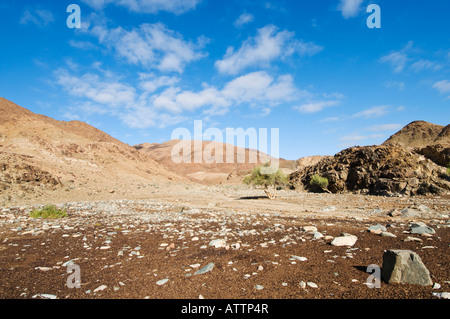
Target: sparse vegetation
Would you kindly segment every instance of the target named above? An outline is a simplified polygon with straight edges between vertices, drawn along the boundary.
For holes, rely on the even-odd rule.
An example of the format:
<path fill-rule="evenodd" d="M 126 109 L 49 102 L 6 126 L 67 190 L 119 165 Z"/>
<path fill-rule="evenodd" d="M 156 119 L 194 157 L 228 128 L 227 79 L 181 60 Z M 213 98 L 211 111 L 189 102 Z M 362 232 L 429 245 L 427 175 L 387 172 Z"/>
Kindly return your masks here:
<path fill-rule="evenodd" d="M 288 182 L 287 176 L 280 170 L 278 169 L 275 173 L 271 174 L 263 174 L 261 171 L 263 167 L 270 167 L 270 162 L 260 166 L 256 167 L 252 170 L 251 174 L 247 176 L 243 179 L 243 183 L 247 185 L 252 185 L 255 187 L 259 187 L 263 188 L 267 196 L 271 199 L 276 198 L 276 193 L 271 193 L 269 190 L 270 187 L 276 188 L 285 186 Z"/>
<path fill-rule="evenodd" d="M 310 181 L 310 186 L 317 189 L 317 188 L 324 191 L 328 191 L 327 188 L 329 183 L 328 179 L 317 174 L 313 175 Z"/>
<path fill-rule="evenodd" d="M 68 217 L 68 214 L 67 214 L 65 209 L 59 210 L 56 206 L 52 205 L 46 205 L 45 207 L 41 209 L 37 209 L 33 210 L 30 214 L 30 217 L 35 218 L 53 219 L 60 218 Z"/>
<path fill-rule="evenodd" d="M 450 164 L 448 164 L 447 169 L 447 175 L 449 175 L 450 177 Z"/>

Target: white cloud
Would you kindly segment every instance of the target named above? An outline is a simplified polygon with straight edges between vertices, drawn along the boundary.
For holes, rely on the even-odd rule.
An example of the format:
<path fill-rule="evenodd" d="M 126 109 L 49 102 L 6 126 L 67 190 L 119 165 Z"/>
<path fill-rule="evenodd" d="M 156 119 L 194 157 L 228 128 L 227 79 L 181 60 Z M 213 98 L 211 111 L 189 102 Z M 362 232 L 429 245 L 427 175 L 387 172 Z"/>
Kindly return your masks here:
<path fill-rule="evenodd" d="M 294 86 L 292 77 L 288 75 L 281 76 L 276 79 L 261 71 L 247 74 L 234 79 L 230 81 L 220 90 L 215 87 L 206 87 L 202 90 L 197 92 L 189 91 L 183 91 L 178 88 L 170 88 L 155 97 L 154 104 L 156 108 L 175 113 L 180 113 L 184 111 L 193 111 L 199 108 L 205 107 L 209 107 L 204 113 L 214 115 L 222 115 L 228 112 L 230 106 L 247 103 L 253 106 L 258 106 L 265 109 L 264 113 L 267 113 L 267 107 L 273 106 L 296 99 L 297 95 L 302 93 Z"/>
<path fill-rule="evenodd" d="M 387 124 L 375 125 L 367 128 L 366 130 L 369 131 L 377 132 L 386 131 L 396 131 L 402 128 L 403 126 L 402 124 L 394 123 L 390 124 Z"/>
<path fill-rule="evenodd" d="M 394 52 L 382 57 L 380 60 L 381 62 L 388 63 L 394 68 L 394 72 L 398 73 L 402 71 L 405 68 L 406 64 L 409 60 L 409 59 L 405 53 L 401 52 Z"/>
<path fill-rule="evenodd" d="M 310 102 L 297 106 L 293 108 L 303 113 L 315 113 L 320 111 L 324 109 L 325 108 L 335 106 L 337 105 L 341 102 L 337 100 L 334 100 L 330 101 L 314 101 Z"/>
<path fill-rule="evenodd" d="M 234 26 L 238 28 L 239 28 L 253 21 L 254 20 L 254 16 L 252 14 L 246 13 L 242 13 L 239 18 L 234 22 Z"/>
<path fill-rule="evenodd" d="M 340 0 L 340 2 L 338 6 L 338 10 L 342 12 L 343 17 L 347 19 L 353 17 L 355 17 L 359 12 L 360 11 L 363 0 Z"/>
<path fill-rule="evenodd" d="M 114 108 L 133 103 L 136 97 L 136 93 L 134 88 L 116 81 L 105 81 L 95 74 L 86 74 L 80 77 L 72 76 L 67 70 L 61 69 L 56 71 L 55 72 L 56 82 L 72 95 L 81 98 L 86 98 L 94 102 Z"/>
<path fill-rule="evenodd" d="M 302 113 L 314 113 L 319 112 L 326 108 L 336 106 L 340 104 L 342 100 L 346 98 L 344 94 L 338 93 L 324 94 L 318 95 L 307 92 L 304 96 L 307 100 L 303 104 L 295 106 L 292 108 Z M 320 122 L 330 122 L 339 118 L 328 118 Z"/>
<path fill-rule="evenodd" d="M 333 117 L 328 117 L 321 120 L 319 122 L 323 123 L 336 122 L 340 120 L 341 118 L 339 116 L 335 116 Z"/>
<path fill-rule="evenodd" d="M 274 25 L 269 25 L 259 29 L 255 37 L 247 39 L 236 52 L 232 46 L 228 48 L 226 53 L 222 60 L 216 61 L 215 65 L 221 74 L 222 73 L 235 75 L 241 71 L 249 67 L 262 66 L 268 66 L 273 61 L 279 58 L 285 58 L 296 53 L 303 56 L 318 54 L 323 48 L 310 42 L 307 43 L 294 39 L 294 33 L 286 30 L 280 32 Z"/>
<path fill-rule="evenodd" d="M 450 93 L 450 81 L 446 80 L 441 80 L 443 81 L 436 82 L 433 86 L 433 88 L 437 89 L 439 92 L 443 94 Z"/>
<path fill-rule="evenodd" d="M 94 44 L 88 41 L 77 41 L 72 39 L 70 40 L 69 41 L 69 45 L 75 48 L 84 50 L 88 50 L 95 49 L 96 47 Z"/>
<path fill-rule="evenodd" d="M 198 60 L 206 55 L 200 51 L 200 44 L 196 44 L 184 40 L 181 35 L 167 28 L 160 22 L 155 24 L 143 24 L 138 28 L 128 31 L 120 27 L 113 29 L 109 29 L 104 25 L 96 25 L 91 27 L 89 32 L 93 35 L 97 37 L 100 43 L 114 50 L 117 56 L 125 59 L 128 63 L 156 69 L 163 72 L 175 72 L 182 73 L 186 64 Z M 204 38 L 200 38 L 198 42 L 205 43 Z"/>
<path fill-rule="evenodd" d="M 379 117 L 388 113 L 388 106 L 383 105 L 381 106 L 376 106 L 359 112 L 353 115 L 354 118 L 364 118 L 369 119 Z"/>
<path fill-rule="evenodd" d="M 411 68 L 416 72 L 424 70 L 434 70 L 436 71 L 442 68 L 442 65 L 439 64 L 433 61 L 428 60 L 424 59 L 421 59 L 411 65 Z"/>
<path fill-rule="evenodd" d="M 93 8 L 97 10 L 104 9 L 107 5 L 112 4 L 124 7 L 133 12 L 146 13 L 156 14 L 160 11 L 164 11 L 171 12 L 177 14 L 181 14 L 190 10 L 194 9 L 201 0 L 81 0 Z"/>
<path fill-rule="evenodd" d="M 225 115 L 233 105 L 247 104 L 260 110 L 258 114 L 264 116 L 270 113 L 271 108 L 284 102 L 288 102 L 296 99 L 304 93 L 296 88 L 290 75 L 286 75 L 273 78 L 265 72 L 256 72 L 247 74 L 234 79 L 225 84 L 222 89 L 204 84 L 202 89 L 198 91 L 183 90 L 176 86 L 180 79 L 176 77 L 158 76 L 151 73 L 139 73 L 139 84 L 135 87 L 122 82 L 122 80 L 113 74 L 102 70 L 97 67 L 104 77 L 91 73 L 77 76 L 64 69 L 60 69 L 54 72 L 55 82 L 72 96 L 78 99 L 77 104 L 79 110 L 67 110 L 74 114 L 78 111 L 84 110 L 91 114 L 109 114 L 119 118 L 130 127 L 139 128 L 154 126 L 161 127 L 178 123 L 186 119 L 188 114 L 200 110 L 207 115 Z M 158 92 L 159 88 L 164 90 Z"/>
<path fill-rule="evenodd" d="M 420 55 L 423 55 L 423 50 L 413 47 L 413 41 L 409 41 L 401 50 L 395 51 L 391 51 L 389 54 L 385 55 L 379 59 L 379 62 L 386 63 L 390 64 L 393 69 L 395 73 L 399 73 L 406 69 L 411 70 L 415 72 L 419 72 L 428 70 L 431 71 L 437 71 L 443 68 L 443 64 L 447 62 L 439 62 L 424 58 L 420 57 Z"/>
<path fill-rule="evenodd" d="M 179 77 L 159 76 L 156 75 L 152 73 L 140 73 L 140 86 L 145 92 L 152 93 L 160 88 L 169 86 L 173 86 L 179 82 L 180 78 Z"/>
<path fill-rule="evenodd" d="M 391 88 L 396 88 L 400 91 L 403 91 L 405 88 L 405 83 L 401 81 L 390 81 L 385 83 L 386 87 Z"/>
<path fill-rule="evenodd" d="M 26 10 L 23 14 L 20 21 L 21 24 L 27 24 L 32 23 L 40 27 L 46 26 L 51 23 L 54 22 L 54 17 L 51 11 L 38 9 L 36 10 Z"/>

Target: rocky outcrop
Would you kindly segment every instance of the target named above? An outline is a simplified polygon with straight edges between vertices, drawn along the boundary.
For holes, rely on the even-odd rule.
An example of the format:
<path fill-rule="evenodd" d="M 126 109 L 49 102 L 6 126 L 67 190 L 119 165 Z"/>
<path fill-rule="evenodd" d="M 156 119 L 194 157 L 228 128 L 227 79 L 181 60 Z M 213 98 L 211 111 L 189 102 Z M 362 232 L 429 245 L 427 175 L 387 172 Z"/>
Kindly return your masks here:
<path fill-rule="evenodd" d="M 442 194 L 450 191 L 450 183 L 445 173 L 445 168 L 437 165 L 423 156 L 395 145 L 383 146 L 354 147 L 344 150 L 330 158 L 324 158 L 317 164 L 292 173 L 289 177 L 293 187 L 310 189 L 311 177 L 317 174 L 329 180 L 328 190 L 333 193 L 342 193 L 349 192 L 378 195 L 385 195 L 389 196 L 397 194 L 410 195 Z"/>
<path fill-rule="evenodd" d="M 52 174 L 37 167 L 31 165 L 25 164 L 21 164 L 11 165 L 3 162 L 0 166 L 0 190 L 5 190 L 9 189 L 13 185 L 27 185 L 45 187 L 49 187 L 62 186 L 62 184 L 58 177 L 53 176 Z"/>
<path fill-rule="evenodd" d="M 431 160 L 438 165 L 442 166 L 446 166 L 450 164 L 450 145 L 434 144 L 436 145 L 432 145 L 422 148 L 417 148 L 413 150 Z"/>

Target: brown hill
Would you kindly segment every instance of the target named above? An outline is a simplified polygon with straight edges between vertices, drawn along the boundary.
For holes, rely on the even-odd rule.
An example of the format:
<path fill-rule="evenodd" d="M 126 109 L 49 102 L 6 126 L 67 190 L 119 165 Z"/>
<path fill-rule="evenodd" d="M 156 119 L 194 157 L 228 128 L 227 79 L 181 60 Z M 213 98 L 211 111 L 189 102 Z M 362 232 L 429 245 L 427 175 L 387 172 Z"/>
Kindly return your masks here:
<path fill-rule="evenodd" d="M 437 144 L 450 144 L 450 129 L 448 124 L 446 127 L 422 121 L 415 121 L 407 125 L 384 142 L 383 145 L 399 145 L 408 148 L 421 148 Z"/>
<path fill-rule="evenodd" d="M 151 158 L 139 152 L 134 148 L 85 123 L 78 121 L 65 122 L 52 119 L 43 115 L 36 114 L 1 97 L 0 99 L 0 203 L 14 198 L 18 199 L 39 196 L 48 191 L 57 191 L 63 188 L 68 195 L 77 191 L 81 194 L 96 192 L 120 192 L 124 185 L 166 182 L 170 180 L 186 180 L 167 169 Z"/>
<path fill-rule="evenodd" d="M 233 184 L 241 184 L 243 176 L 249 173 L 255 166 L 263 164 L 274 159 L 274 158 L 264 153 L 251 149 L 237 147 L 233 145 L 211 141 L 190 141 L 172 140 L 161 144 L 155 143 L 146 143 L 134 146 L 139 151 L 153 158 L 161 164 L 178 174 L 188 177 L 194 181 L 206 184 L 218 184 L 222 183 Z M 280 167 L 289 173 L 294 170 L 293 161 L 288 161 L 280 158 Z M 200 145 L 198 154 L 202 155 L 200 160 L 195 161 L 195 151 L 196 145 Z M 226 159 L 227 148 L 231 153 L 230 161 Z M 179 160 L 173 159 L 172 154 L 174 149 L 174 156 L 179 155 Z M 187 153 L 183 153 L 183 148 Z M 181 157 L 185 156 L 184 161 Z"/>

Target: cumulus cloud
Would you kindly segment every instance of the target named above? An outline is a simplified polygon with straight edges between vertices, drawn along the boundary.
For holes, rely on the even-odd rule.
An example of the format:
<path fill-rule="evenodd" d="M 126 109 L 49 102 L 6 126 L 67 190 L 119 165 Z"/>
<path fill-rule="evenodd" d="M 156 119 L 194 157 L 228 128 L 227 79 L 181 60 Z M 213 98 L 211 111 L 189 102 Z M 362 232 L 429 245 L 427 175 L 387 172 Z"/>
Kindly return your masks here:
<path fill-rule="evenodd" d="M 70 94 L 77 97 L 89 99 L 94 102 L 114 108 L 133 103 L 136 97 L 136 92 L 133 87 L 111 79 L 108 81 L 103 80 L 96 74 L 89 73 L 79 77 L 72 75 L 65 69 L 60 69 L 54 72 L 56 83 L 62 86 Z"/>
<path fill-rule="evenodd" d="M 55 82 L 73 97 L 78 99 L 79 105 L 85 105 L 90 106 L 93 113 L 108 114 L 118 117 L 125 123 L 131 127 L 140 128 L 155 126 L 173 125 L 182 121 L 197 111 L 210 116 L 227 114 L 232 106 L 237 106 L 243 104 L 258 108 L 263 115 L 270 114 L 271 108 L 283 103 L 295 100 L 304 93 L 296 88 L 290 75 L 283 75 L 275 78 L 262 71 L 250 73 L 233 79 L 220 88 L 204 84 L 201 90 L 185 90 L 178 87 L 179 77 L 159 76 L 152 73 L 139 73 L 139 84 L 135 87 L 126 83 L 119 77 L 105 71 L 102 78 L 98 74 L 88 73 L 77 76 L 64 69 L 60 69 L 54 72 Z M 70 110 L 74 114 L 74 110 Z"/>
<path fill-rule="evenodd" d="M 261 67 L 267 66 L 273 61 L 280 58 L 285 58 L 296 53 L 302 56 L 318 54 L 323 48 L 311 42 L 305 42 L 294 39 L 294 33 L 286 30 L 281 31 L 276 27 L 272 25 L 268 25 L 258 30 L 257 35 L 246 40 L 236 52 L 233 47 L 229 47 L 223 59 L 216 61 L 215 65 L 220 73 L 235 75 L 249 67 Z"/>
<path fill-rule="evenodd" d="M 175 72 L 182 73 L 186 65 L 207 55 L 201 52 L 201 47 L 205 41 L 203 38 L 199 38 L 199 43 L 194 43 L 189 41 L 185 41 L 181 35 L 176 32 L 169 29 L 164 25 L 159 22 L 154 24 L 142 24 L 140 27 L 129 30 L 119 27 L 112 29 L 108 29 L 105 24 L 94 25 L 90 26 L 88 33 L 97 37 L 100 43 L 113 50 L 118 57 L 123 59 L 128 63 L 145 67 L 145 68 L 156 69 L 162 72 Z"/>
<path fill-rule="evenodd" d="M 258 105 L 267 110 L 267 106 L 275 106 L 281 103 L 291 101 L 295 99 L 300 91 L 294 86 L 292 77 L 288 75 L 281 76 L 275 79 L 265 72 L 261 71 L 247 74 L 236 78 L 226 83 L 222 89 L 207 86 L 202 90 L 196 92 L 172 87 L 167 89 L 155 98 L 154 103 L 155 107 L 161 109 L 174 113 L 180 113 L 186 111 L 191 112 L 199 108 L 206 107 L 205 113 L 211 115 L 221 115 L 227 113 L 231 106 L 246 103 L 253 106 Z"/>

